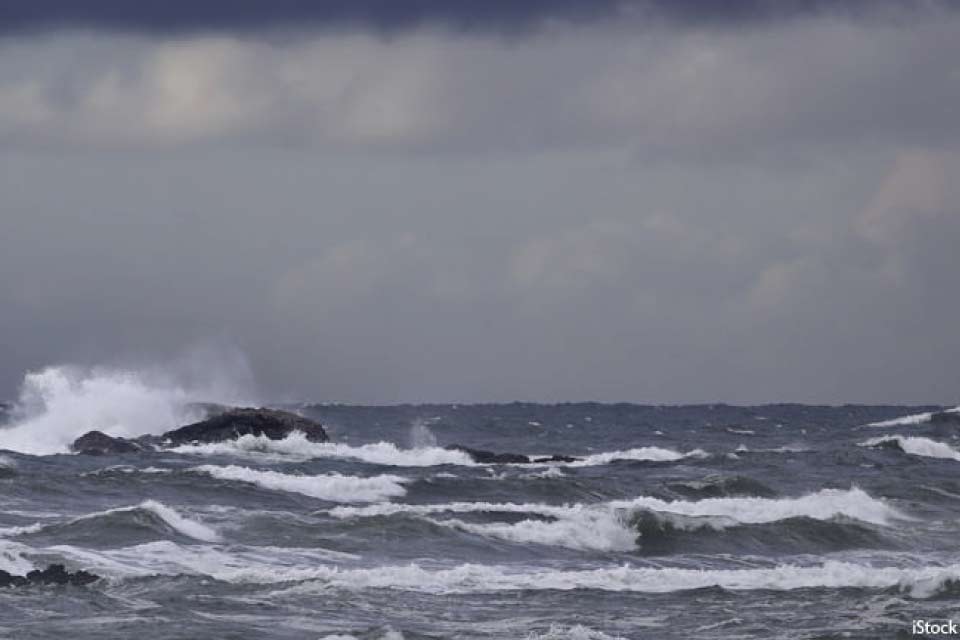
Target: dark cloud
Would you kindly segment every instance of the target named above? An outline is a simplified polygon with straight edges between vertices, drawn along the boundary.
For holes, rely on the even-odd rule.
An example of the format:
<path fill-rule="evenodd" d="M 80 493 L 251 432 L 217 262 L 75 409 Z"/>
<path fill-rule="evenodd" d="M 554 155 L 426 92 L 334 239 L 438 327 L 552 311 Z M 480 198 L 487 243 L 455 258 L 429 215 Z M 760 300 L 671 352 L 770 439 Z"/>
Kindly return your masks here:
<path fill-rule="evenodd" d="M 523 30 L 548 21 L 577 22 L 616 18 L 663 20 L 698 23 L 734 23 L 772 18 L 823 13 L 857 14 L 868 8 L 874 14 L 880 9 L 908 10 L 945 4 L 907 0 L 833 2 L 826 0 L 731 0 L 723 2 L 708 0 L 311 0 L 169 0 L 162 2 L 133 2 L 126 0 L 7 0 L 0 4 L 0 33 L 63 28 L 86 28 L 142 32 L 253 31 L 276 28 L 368 28 L 387 32 L 430 24 L 438 24 L 462 30 Z"/>
<path fill-rule="evenodd" d="M 318 30 L 290 39 L 249 38 L 243 34 L 62 32 L 0 40 L 0 398 L 12 396 L 25 370 L 63 361 L 86 364 L 165 356 L 191 344 L 222 341 L 246 352 L 267 397 L 373 402 L 597 399 L 660 402 L 765 401 L 957 403 L 960 303 L 954 282 L 960 266 L 960 129 L 952 108 L 960 102 L 960 15 L 935 13 L 910 21 L 824 18 L 758 23 L 742 29 L 713 28 L 719 15 L 704 5 L 672 2 L 672 16 L 711 22 L 702 28 L 660 21 L 645 29 L 619 28 L 605 22 L 556 28 L 505 44 L 499 33 L 424 29 L 392 35 Z M 497 11 L 495 2 L 480 25 L 539 20 L 531 5 Z M 766 4 L 727 3 L 722 19 L 761 17 Z M 827 5 L 794 3 L 791 11 L 828 11 Z M 428 15 L 450 22 L 454 4 Z M 587 16 L 573 5 L 554 16 Z"/>

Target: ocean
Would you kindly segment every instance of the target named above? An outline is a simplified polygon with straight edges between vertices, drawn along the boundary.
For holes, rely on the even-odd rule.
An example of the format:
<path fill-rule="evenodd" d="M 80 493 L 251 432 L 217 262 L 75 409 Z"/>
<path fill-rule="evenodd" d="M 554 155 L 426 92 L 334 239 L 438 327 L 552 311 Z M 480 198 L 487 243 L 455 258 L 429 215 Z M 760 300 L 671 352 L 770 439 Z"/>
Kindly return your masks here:
<path fill-rule="evenodd" d="M 286 407 L 325 424 L 332 442 L 316 444 L 295 436 L 276 441 L 247 436 L 237 441 L 115 456 L 59 454 L 39 422 L 0 429 L 0 569 L 19 575 L 55 562 L 94 573 L 102 578 L 87 586 L 25 586 L 0 589 L 0 638 L 303 639 L 311 640 L 457 638 L 472 639 L 907 638 L 917 620 L 960 619 L 960 423 L 932 424 L 923 413 L 937 407 L 776 405 L 747 407 L 721 405 L 667 406 L 582 403 L 560 404 L 412 405 L 372 407 L 307 403 Z M 476 464 L 451 443 L 500 452 L 577 456 L 577 461 L 536 464 Z"/>

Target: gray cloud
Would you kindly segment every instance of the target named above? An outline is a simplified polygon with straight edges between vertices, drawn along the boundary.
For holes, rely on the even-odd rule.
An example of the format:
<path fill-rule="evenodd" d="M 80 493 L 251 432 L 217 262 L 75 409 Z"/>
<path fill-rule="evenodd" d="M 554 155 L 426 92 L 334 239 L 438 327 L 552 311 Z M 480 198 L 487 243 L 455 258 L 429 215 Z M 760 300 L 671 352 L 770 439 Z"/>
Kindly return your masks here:
<path fill-rule="evenodd" d="M 170 353 L 196 341 L 219 340 L 243 348 L 268 395 L 359 401 L 560 399 L 675 401 L 955 401 L 958 380 L 952 366 L 960 354 L 954 323 L 960 303 L 953 291 L 960 231 L 960 131 L 950 107 L 960 102 L 960 78 L 953 67 L 960 50 L 960 18 L 933 12 L 903 23 L 813 17 L 732 31 L 668 24 L 644 31 L 598 24 L 550 29 L 508 42 L 490 36 L 419 29 L 385 40 L 360 33 L 323 33 L 281 43 L 233 35 L 198 35 L 182 38 L 65 34 L 4 40 L 0 48 L 0 266 L 2 388 L 12 390 L 25 368 L 62 360 L 94 362 L 128 353 Z"/>
<path fill-rule="evenodd" d="M 387 32 L 419 27 L 425 24 L 444 25 L 459 30 L 490 30 L 514 32 L 556 21 L 575 23 L 617 18 L 724 24 L 825 13 L 860 14 L 866 8 L 875 13 L 878 3 L 873 0 L 850 0 L 842 5 L 825 0 L 730 0 L 721 3 L 699 0 L 493 0 L 320 0 L 311 3 L 298 0 L 206 0 L 201 3 L 184 0 L 168 0 L 162 3 L 128 2 L 121 0 L 87 0 L 80 2 L 65 0 L 6 0 L 0 10 L 0 33 L 67 28 L 86 28 L 154 33 L 175 33 L 230 30 L 259 32 L 272 28 L 361 28 Z M 914 0 L 888 0 L 880 6 L 888 10 L 915 10 L 935 5 L 946 7 L 948 3 L 921 2 Z"/>
<path fill-rule="evenodd" d="M 895 144 L 933 147 L 956 138 L 959 126 L 951 108 L 960 101 L 960 84 L 954 64 L 959 16 L 933 16 L 904 25 L 853 23 L 821 18 L 740 32 L 668 28 L 640 36 L 631 29 L 583 28 L 562 30 L 522 39 L 506 46 L 497 39 L 422 31 L 388 41 L 364 34 L 335 34 L 283 44 L 226 36 L 202 36 L 188 39 L 64 36 L 47 41 L 15 40 L 0 48 L 0 144 L 33 146 L 166 147 L 194 143 L 233 143 L 404 151 L 527 152 L 544 149 L 613 147 L 632 150 L 643 158 L 723 161 L 773 150 L 781 161 L 803 148 L 831 144 L 838 150 Z"/>

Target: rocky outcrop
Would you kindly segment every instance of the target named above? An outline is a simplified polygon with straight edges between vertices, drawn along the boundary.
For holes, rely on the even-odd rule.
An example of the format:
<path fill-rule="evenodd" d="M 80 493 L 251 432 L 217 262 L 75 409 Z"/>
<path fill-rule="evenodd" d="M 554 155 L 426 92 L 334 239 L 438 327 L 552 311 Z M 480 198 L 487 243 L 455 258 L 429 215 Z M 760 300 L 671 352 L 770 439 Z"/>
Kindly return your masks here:
<path fill-rule="evenodd" d="M 499 453 L 467 447 L 462 445 L 454 444 L 444 448 L 448 450 L 461 452 L 466 454 L 475 462 L 485 464 L 523 464 L 531 462 L 530 458 L 524 454 L 503 453 Z"/>
<path fill-rule="evenodd" d="M 311 442 L 328 442 L 328 437 L 321 424 L 290 412 L 268 409 L 241 408 L 224 410 L 204 420 L 169 431 L 159 436 L 145 436 L 135 439 L 128 439 L 110 436 L 99 431 L 88 432 L 73 442 L 70 449 L 74 452 L 91 455 L 115 455 L 195 443 L 212 443 L 233 440 L 246 435 L 261 436 L 276 440 L 285 438 L 294 432 L 302 432 Z"/>
<path fill-rule="evenodd" d="M 62 564 L 51 564 L 46 569 L 29 571 L 25 576 L 15 575 L 0 569 L 0 587 L 19 587 L 33 585 L 66 585 L 83 586 L 99 580 L 99 576 L 83 570 L 68 572 Z"/>
<path fill-rule="evenodd" d="M 90 455 L 115 455 L 129 453 L 135 453 L 143 450 L 143 446 L 137 442 L 123 438 L 110 436 L 99 431 L 91 431 L 76 439 L 70 446 L 72 452 Z"/>
<path fill-rule="evenodd" d="M 163 434 L 159 439 L 165 444 L 176 446 L 182 444 L 219 442 L 236 439 L 245 435 L 262 436 L 276 440 L 282 439 L 297 431 L 302 432 L 311 442 L 328 442 L 328 437 L 322 426 L 316 422 L 293 413 L 279 410 L 243 408 L 229 410 L 206 419 Z"/>
<path fill-rule="evenodd" d="M 522 464 L 556 462 L 574 462 L 579 460 L 579 458 L 562 455 L 555 455 L 544 457 L 532 458 L 524 454 L 510 453 L 499 453 L 467 447 L 459 444 L 455 444 L 444 447 L 448 450 L 461 452 L 467 454 L 475 462 L 483 464 Z"/>
<path fill-rule="evenodd" d="M 945 411 L 933 413 L 930 418 L 930 422 L 934 424 L 947 424 L 960 426 L 960 411 L 949 410 L 951 411 Z"/>

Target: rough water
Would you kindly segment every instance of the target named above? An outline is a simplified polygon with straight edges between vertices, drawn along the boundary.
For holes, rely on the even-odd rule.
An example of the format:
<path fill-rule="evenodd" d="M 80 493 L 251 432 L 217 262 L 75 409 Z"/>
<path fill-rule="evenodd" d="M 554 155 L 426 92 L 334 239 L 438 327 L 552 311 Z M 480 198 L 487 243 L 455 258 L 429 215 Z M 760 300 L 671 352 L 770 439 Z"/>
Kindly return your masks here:
<path fill-rule="evenodd" d="M 909 638 L 912 620 L 960 618 L 960 424 L 931 424 L 925 417 L 890 420 L 936 408 L 767 406 L 510 405 L 359 407 L 309 404 L 292 408 L 327 425 L 333 443 L 316 445 L 296 436 L 278 442 L 248 436 L 234 443 L 186 446 L 173 451 L 102 457 L 43 452 L 30 442 L 61 444 L 39 429 L 66 429 L 63 416 L 39 421 L 9 415 L 0 442 L 0 569 L 19 574 L 56 561 L 103 576 L 90 586 L 8 588 L 0 591 L 0 638 L 275 638 L 279 639 L 550 638 Z M 531 465 L 481 465 L 443 446 L 455 443 L 501 452 L 579 455 L 578 462 Z"/>

